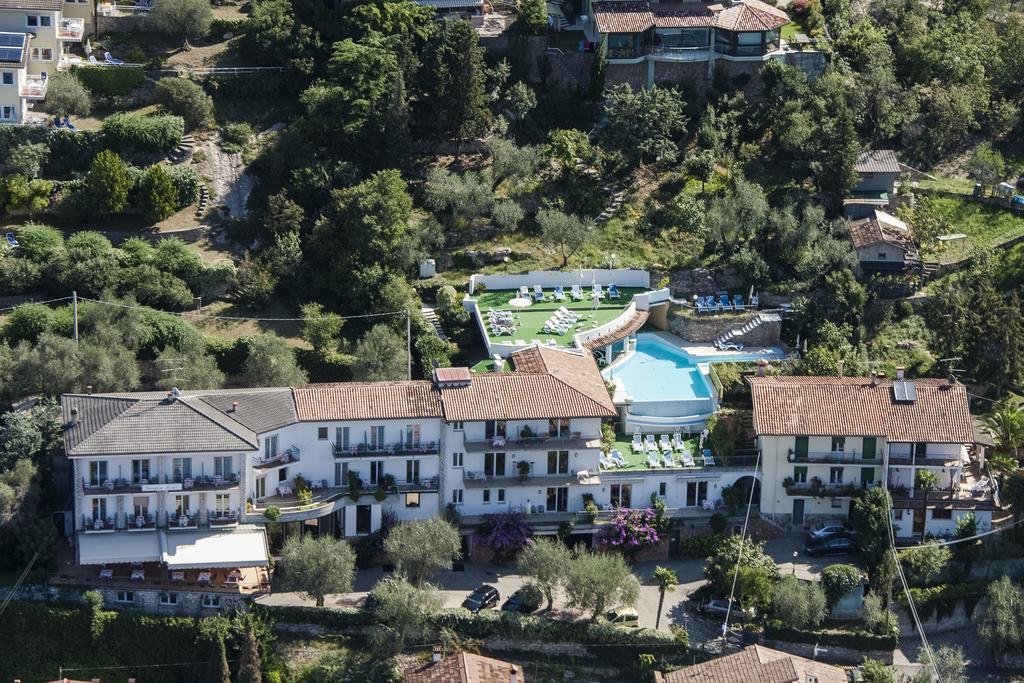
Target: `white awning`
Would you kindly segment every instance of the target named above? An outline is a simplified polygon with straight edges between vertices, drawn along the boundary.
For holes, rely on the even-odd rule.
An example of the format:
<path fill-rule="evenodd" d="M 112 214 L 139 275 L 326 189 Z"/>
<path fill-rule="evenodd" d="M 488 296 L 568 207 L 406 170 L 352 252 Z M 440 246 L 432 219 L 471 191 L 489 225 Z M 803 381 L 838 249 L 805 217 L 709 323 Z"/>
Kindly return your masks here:
<path fill-rule="evenodd" d="M 134 562 L 152 562 L 159 561 L 161 556 L 159 535 L 153 531 L 123 532 L 90 534 L 78 533 L 79 563 L 86 565 L 115 564 Z"/>
<path fill-rule="evenodd" d="M 268 548 L 263 530 L 205 531 L 162 531 L 164 549 L 162 559 L 170 569 L 195 568 L 218 568 L 264 566 L 268 566 Z"/>

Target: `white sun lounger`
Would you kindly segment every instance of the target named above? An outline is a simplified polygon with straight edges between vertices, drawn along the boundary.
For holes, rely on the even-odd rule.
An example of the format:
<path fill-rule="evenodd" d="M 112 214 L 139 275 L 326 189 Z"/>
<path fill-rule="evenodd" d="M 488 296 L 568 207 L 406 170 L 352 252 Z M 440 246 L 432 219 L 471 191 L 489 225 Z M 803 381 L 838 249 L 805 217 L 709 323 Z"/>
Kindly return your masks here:
<path fill-rule="evenodd" d="M 529 299 L 530 295 L 529 290 L 527 286 L 524 285 L 519 287 L 518 294 L 519 298 Z"/>
<path fill-rule="evenodd" d="M 654 453 L 649 453 L 647 457 L 648 465 L 652 468 L 657 468 L 661 466 L 661 464 L 658 459 L 658 456 Z"/>
<path fill-rule="evenodd" d="M 685 445 L 681 437 L 681 433 L 677 432 L 672 435 L 672 442 L 673 448 L 677 451 L 681 451 L 685 450 Z"/>
<path fill-rule="evenodd" d="M 628 463 L 623 457 L 619 451 L 615 449 L 610 451 L 609 459 L 617 466 L 620 467 L 624 467 L 628 465 Z"/>
<path fill-rule="evenodd" d="M 668 468 L 675 467 L 675 462 L 671 451 L 665 451 L 662 453 L 662 457 L 664 464 L 664 466 Z"/>
<path fill-rule="evenodd" d="M 641 435 L 638 433 L 634 433 L 631 446 L 634 453 L 642 453 L 646 451 L 646 449 L 643 443 Z"/>
<path fill-rule="evenodd" d="M 683 450 L 681 456 L 684 467 L 694 467 L 696 466 L 693 458 L 689 450 Z"/>
<path fill-rule="evenodd" d="M 667 452 L 671 453 L 673 449 L 671 443 L 669 435 L 664 434 L 660 436 L 659 443 L 660 447 L 663 452 Z"/>
<path fill-rule="evenodd" d="M 536 301 L 545 301 L 545 295 L 541 285 L 535 284 L 533 290 L 533 299 Z"/>
<path fill-rule="evenodd" d="M 583 294 L 580 285 L 572 285 L 571 295 L 574 300 L 583 300 Z"/>
<path fill-rule="evenodd" d="M 557 301 L 565 301 L 565 294 L 562 286 L 555 286 L 553 293 L 553 298 Z"/>
<path fill-rule="evenodd" d="M 655 453 L 660 452 L 656 444 L 654 435 L 649 434 L 645 436 L 645 445 L 647 450 Z"/>

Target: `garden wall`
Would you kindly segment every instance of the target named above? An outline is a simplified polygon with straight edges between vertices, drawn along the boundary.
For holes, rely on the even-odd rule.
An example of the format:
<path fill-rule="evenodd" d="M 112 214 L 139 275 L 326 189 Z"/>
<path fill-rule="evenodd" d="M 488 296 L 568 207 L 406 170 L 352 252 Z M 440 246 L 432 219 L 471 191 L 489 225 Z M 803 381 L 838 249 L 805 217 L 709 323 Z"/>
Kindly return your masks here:
<path fill-rule="evenodd" d="M 103 595 L 105 608 L 119 611 L 142 612 L 156 615 L 201 617 L 214 615 L 222 611 L 243 610 L 247 609 L 252 597 L 228 593 L 208 593 L 220 597 L 220 608 L 202 607 L 202 599 L 207 593 L 196 591 L 173 590 L 173 588 L 163 591 L 152 588 L 134 588 L 130 586 L 115 587 L 98 585 L 88 586 L 49 586 L 35 585 L 21 588 L 13 593 L 14 599 L 35 602 L 56 602 L 72 604 L 84 604 L 83 597 L 84 590 L 95 590 Z M 176 593 L 177 603 L 173 605 L 160 604 L 160 595 L 165 592 Z M 129 603 L 117 601 L 117 592 L 126 590 L 133 593 L 134 601 Z M 9 589 L 4 589 L 5 595 Z"/>
<path fill-rule="evenodd" d="M 528 273 L 508 274 L 475 274 L 470 277 L 468 293 L 472 295 L 478 285 L 483 285 L 489 290 L 514 290 L 525 285 L 531 289 L 538 284 L 545 288 L 557 286 L 570 287 L 577 284 L 585 288 L 590 287 L 592 283 L 606 285 L 614 283 L 621 288 L 650 288 L 650 273 L 644 270 L 622 269 L 577 269 L 568 271 L 532 271 Z"/>
<path fill-rule="evenodd" d="M 952 632 L 973 627 L 972 618 L 981 601 L 976 598 L 957 600 L 950 609 L 945 609 L 940 605 L 924 608 L 918 604 L 918 612 L 924 632 L 929 635 Z M 899 605 L 895 605 L 895 612 L 899 621 L 900 633 L 908 635 L 917 633 L 916 625 L 908 609 Z"/>
<path fill-rule="evenodd" d="M 861 664 L 865 657 L 881 661 L 890 666 L 893 662 L 893 651 L 885 650 L 867 651 L 830 645 L 826 647 L 819 647 L 816 654 L 814 644 L 771 640 L 765 640 L 766 646 L 785 652 L 810 659 L 840 664 Z"/>
<path fill-rule="evenodd" d="M 145 22 L 146 16 L 142 14 L 127 16 L 107 16 L 100 14 L 96 18 L 96 34 L 101 35 L 111 32 L 131 33 L 145 30 Z"/>
<path fill-rule="evenodd" d="M 668 330 L 678 336 L 693 342 L 712 343 L 721 335 L 731 330 L 741 328 L 760 313 L 753 311 L 746 311 L 739 313 L 689 315 L 685 306 L 675 305 L 668 312 Z M 780 345 L 782 317 L 772 314 L 763 314 L 763 322 L 745 333 L 733 337 L 732 340 L 750 346 L 761 346 L 772 347 Z"/>

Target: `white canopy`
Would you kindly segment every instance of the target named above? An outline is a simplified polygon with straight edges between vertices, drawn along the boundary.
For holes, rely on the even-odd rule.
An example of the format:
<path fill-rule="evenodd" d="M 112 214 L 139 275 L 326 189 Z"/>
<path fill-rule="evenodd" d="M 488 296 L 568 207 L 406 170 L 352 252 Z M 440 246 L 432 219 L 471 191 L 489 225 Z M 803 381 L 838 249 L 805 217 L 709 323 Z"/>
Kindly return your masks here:
<path fill-rule="evenodd" d="M 169 569 L 268 566 L 268 550 L 264 532 L 260 530 L 240 530 L 232 532 L 203 530 L 205 531 L 176 531 L 162 532 L 164 539 L 164 549 L 162 559 Z"/>
<path fill-rule="evenodd" d="M 101 533 L 92 534 L 78 533 L 79 557 L 80 564 L 87 565 L 113 564 L 135 562 L 152 562 L 160 560 L 160 542 L 159 535 L 152 531 L 133 532 Z"/>

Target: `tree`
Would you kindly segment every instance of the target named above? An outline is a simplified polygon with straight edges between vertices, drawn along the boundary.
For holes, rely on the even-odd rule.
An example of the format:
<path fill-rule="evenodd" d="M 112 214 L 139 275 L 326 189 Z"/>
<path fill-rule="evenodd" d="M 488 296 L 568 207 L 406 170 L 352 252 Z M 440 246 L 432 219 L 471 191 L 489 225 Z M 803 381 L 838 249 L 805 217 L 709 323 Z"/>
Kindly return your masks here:
<path fill-rule="evenodd" d="M 279 280 L 267 260 L 246 251 L 236 271 L 231 296 L 242 305 L 256 307 L 267 302 L 276 290 Z"/>
<path fill-rule="evenodd" d="M 50 226 L 34 224 L 26 224 L 18 230 L 17 237 L 19 244 L 19 255 L 34 262 L 42 264 L 49 264 L 64 247 L 64 240 L 62 232 Z"/>
<path fill-rule="evenodd" d="M 504 99 L 504 104 L 513 117 L 512 127 L 516 131 L 522 131 L 523 122 L 529 114 L 537 105 L 537 96 L 533 89 L 523 81 L 517 81 L 507 89 Z"/>
<path fill-rule="evenodd" d="M 13 174 L 7 178 L 6 184 L 7 202 L 7 211 L 12 212 L 23 210 L 31 216 L 45 209 L 49 206 L 53 190 L 53 182 L 41 179 L 32 179 L 20 174 Z"/>
<path fill-rule="evenodd" d="M 401 576 L 384 578 L 376 584 L 371 592 L 374 599 L 374 615 L 380 630 L 374 640 L 382 654 L 393 654 L 402 650 L 408 637 L 417 635 L 423 632 L 428 624 L 430 617 L 440 610 L 443 605 L 443 600 L 439 591 L 429 584 L 418 588 Z"/>
<path fill-rule="evenodd" d="M 639 583 L 622 556 L 615 554 L 594 554 L 582 549 L 574 553 L 566 579 L 565 590 L 568 605 L 573 608 L 590 612 L 592 621 L 608 609 L 620 606 L 629 606 L 634 604 L 639 594 Z"/>
<path fill-rule="evenodd" d="M 676 197 L 663 208 L 662 212 L 666 225 L 671 228 L 675 228 L 686 233 L 690 233 L 699 237 L 704 237 L 706 233 L 706 218 L 704 206 L 699 200 L 684 191 L 679 193 Z"/>
<path fill-rule="evenodd" d="M 23 143 L 12 148 L 8 154 L 6 163 L 12 172 L 36 179 L 40 174 L 43 166 L 49 158 L 50 151 L 48 146 L 44 143 Z"/>
<path fill-rule="evenodd" d="M 147 169 L 140 184 L 140 202 L 145 218 L 152 223 L 160 221 L 172 215 L 178 209 L 178 192 L 170 176 L 161 164 L 154 164 Z"/>
<path fill-rule="evenodd" d="M 210 669 L 216 683 L 231 683 L 231 676 L 228 658 L 226 641 L 230 632 L 230 621 L 223 615 L 217 615 L 199 620 L 198 625 L 199 638 L 206 641 L 212 645 Z"/>
<path fill-rule="evenodd" d="M 338 314 L 324 311 L 323 305 L 315 302 L 303 305 L 300 309 L 300 313 L 303 320 L 302 328 L 300 334 L 303 339 L 311 344 L 316 351 L 322 353 L 334 351 L 338 348 L 341 332 L 345 320 Z"/>
<path fill-rule="evenodd" d="M 908 683 L 930 683 L 934 680 L 933 675 L 933 668 L 938 674 L 938 680 L 944 683 L 967 683 L 968 679 L 965 674 L 966 664 L 963 649 L 958 646 L 943 645 L 932 652 L 924 648 L 919 652 L 918 661 L 924 665 Z"/>
<path fill-rule="evenodd" d="M 643 162 L 672 163 L 678 158 L 678 143 L 686 131 L 687 119 L 685 112 L 686 105 L 680 92 L 674 88 L 653 87 L 636 91 L 628 84 L 620 84 L 605 92 L 605 113 L 607 117 L 607 124 L 603 130 L 603 141 L 606 146 L 620 153 L 633 163 Z"/>
<path fill-rule="evenodd" d="M 1003 576 L 989 585 L 986 591 L 986 602 L 982 603 L 982 608 L 976 611 L 975 622 L 979 636 L 991 650 L 994 660 L 998 662 L 1004 653 L 1019 651 L 1024 644 L 1024 594 L 1019 586 L 1013 583 L 1008 576 Z"/>
<path fill-rule="evenodd" d="M 11 411 L 0 415 L 0 472 L 4 472 L 13 468 L 16 461 L 24 459 L 29 460 L 36 460 L 43 444 L 42 437 L 37 427 L 26 414 Z"/>
<path fill-rule="evenodd" d="M 213 17 L 211 5 L 207 0 L 156 0 L 154 5 L 147 17 L 148 21 L 156 30 L 169 35 L 181 38 L 185 50 L 191 49 L 189 40 L 206 36 L 209 32 Z"/>
<path fill-rule="evenodd" d="M 825 592 L 820 583 L 804 581 L 793 576 L 785 576 L 777 583 L 774 589 L 772 601 L 772 612 L 774 617 L 796 629 L 808 629 L 816 627 L 824 620 L 827 610 L 827 602 Z"/>
<path fill-rule="evenodd" d="M 737 566 L 764 571 L 769 579 L 774 580 L 778 575 L 778 570 L 774 560 L 764 552 L 764 543 L 757 543 L 748 538 L 734 535 L 722 538 L 708 558 L 704 568 L 704 575 L 716 595 L 728 595 L 732 585 Z"/>
<path fill-rule="evenodd" d="M 654 569 L 653 578 L 659 589 L 659 602 L 655 629 L 657 630 L 660 626 L 660 620 L 663 610 L 663 606 L 666 592 L 675 590 L 673 589 L 678 583 L 676 572 L 669 568 L 659 566 Z"/>
<path fill-rule="evenodd" d="M 46 112 L 59 116 L 86 116 L 91 112 L 92 101 L 90 92 L 74 73 L 70 71 L 57 71 L 48 76 L 44 107 Z"/>
<path fill-rule="evenodd" d="M 424 199 L 427 206 L 438 212 L 446 210 L 450 212 L 449 226 L 454 226 L 460 219 L 471 220 L 489 212 L 494 204 L 494 198 L 491 186 L 490 175 L 486 172 L 480 173 L 471 171 L 461 174 L 456 174 L 442 168 L 434 168 L 429 171 L 424 188 Z"/>
<path fill-rule="evenodd" d="M 350 545 L 346 542 L 327 537 L 314 538 L 310 536 L 304 536 L 300 538 L 291 538 L 285 543 L 279 563 L 280 570 L 284 576 L 286 589 L 299 592 L 306 598 L 316 600 L 316 607 L 323 607 L 327 594 L 351 592 L 355 569 L 355 554 Z"/>
<path fill-rule="evenodd" d="M 862 551 L 869 575 L 873 576 L 881 562 L 883 554 L 890 548 L 889 527 L 890 521 L 891 499 L 887 490 L 881 487 L 869 488 L 859 497 L 854 499 L 851 514 L 851 524 Z"/>
<path fill-rule="evenodd" d="M 109 150 L 103 150 L 98 153 L 91 164 L 83 183 L 83 194 L 96 212 L 102 216 L 119 213 L 125 209 L 132 182 L 125 164 L 119 155 Z"/>
<path fill-rule="evenodd" d="M 883 606 L 882 599 L 877 593 L 873 592 L 864 597 L 863 607 L 864 621 L 869 631 L 881 635 L 894 633 L 898 634 L 898 619 L 891 609 Z"/>
<path fill-rule="evenodd" d="M 168 112 L 182 117 L 188 130 L 204 127 L 213 121 L 214 106 L 213 99 L 199 84 L 184 78 L 165 78 L 157 81 L 154 92 L 156 99 Z"/>
<path fill-rule="evenodd" d="M 388 556 L 395 564 L 398 571 L 405 575 L 413 585 L 420 587 L 437 571 L 450 568 L 453 561 L 461 556 L 461 539 L 457 529 L 441 517 L 400 523 L 390 531 L 384 542 L 384 549 Z"/>
<path fill-rule="evenodd" d="M 548 538 L 541 538 L 525 548 L 520 554 L 518 560 L 518 567 L 521 574 L 530 578 L 537 584 L 547 601 L 547 611 L 552 609 L 555 595 L 559 588 L 564 585 L 568 572 L 571 560 L 571 554 L 564 544 L 557 540 Z"/>
<path fill-rule="evenodd" d="M 706 183 L 714 176 L 716 161 L 714 152 L 710 150 L 704 150 L 688 157 L 685 162 L 686 172 L 701 182 L 701 195 L 705 195 Z"/>
<path fill-rule="evenodd" d="M 428 44 L 422 59 L 421 82 L 424 91 L 421 105 L 426 115 L 419 120 L 431 122 L 436 132 L 454 139 L 457 143 L 456 160 L 460 155 L 462 141 L 484 134 L 491 119 L 485 100 L 485 70 L 484 53 L 475 30 L 469 22 L 461 19 L 443 19 Z"/>
<path fill-rule="evenodd" d="M 822 571 L 822 587 L 826 595 L 828 607 L 833 608 L 840 600 L 861 583 L 862 573 L 857 567 L 847 564 L 832 564 L 825 567 Z"/>
<path fill-rule="evenodd" d="M 369 329 L 357 344 L 355 350 L 356 362 L 353 369 L 354 376 L 359 380 L 370 381 L 399 380 L 406 377 L 408 370 L 407 351 L 405 341 L 386 324 L 378 324 Z"/>
<path fill-rule="evenodd" d="M 562 257 L 562 267 L 567 266 L 569 258 L 587 243 L 591 239 L 594 228 L 593 220 L 583 220 L 574 215 L 570 215 L 556 209 L 541 209 L 537 215 L 537 221 L 541 229 L 541 242 L 559 249 Z"/>
<path fill-rule="evenodd" d="M 986 424 L 993 430 L 996 442 L 999 447 L 1013 451 L 1014 457 L 1018 458 L 1020 446 L 1024 443 L 1024 409 L 1018 404 L 1005 401 L 996 404 L 994 411 L 986 418 Z"/>
<path fill-rule="evenodd" d="M 886 664 L 882 661 L 865 657 L 861 669 L 863 683 L 894 683 L 892 672 Z"/>
<path fill-rule="evenodd" d="M 953 555 L 962 561 L 969 561 L 974 555 L 975 549 L 980 545 L 981 541 L 975 538 L 978 532 L 977 518 L 973 512 L 969 512 L 956 519 L 954 534 L 954 540 L 960 541 L 953 546 Z"/>
<path fill-rule="evenodd" d="M 494 187 L 498 186 L 503 180 L 510 179 L 515 181 L 531 177 L 544 163 L 544 150 L 539 146 L 528 145 L 518 146 L 513 141 L 503 138 L 496 138 L 488 144 L 488 151 L 491 156 L 491 173 Z"/>
<path fill-rule="evenodd" d="M 523 0 L 520 6 L 519 15 L 520 21 L 524 23 L 529 33 L 536 35 L 543 35 L 547 29 L 547 12 L 545 0 Z"/>
<path fill-rule="evenodd" d="M 204 343 L 184 345 L 180 348 L 169 346 L 163 349 L 157 357 L 156 364 L 161 371 L 161 376 L 156 383 L 161 389 L 170 389 L 174 387 L 189 389 L 216 389 L 224 386 L 225 376 L 218 366 L 215 358 L 206 351 Z"/>
<path fill-rule="evenodd" d="M 302 385 L 308 382 L 307 374 L 298 367 L 294 353 L 285 340 L 273 333 L 266 333 L 248 339 L 248 354 L 244 363 L 244 380 L 247 386 L 261 387 L 290 386 Z"/>
<path fill-rule="evenodd" d="M 257 618 L 253 612 L 239 612 L 232 620 L 232 624 L 238 643 L 238 669 L 236 679 L 239 683 L 262 683 L 262 676 L 261 639 L 257 633 L 261 631 L 266 639 L 270 632 L 269 626 Z"/>

